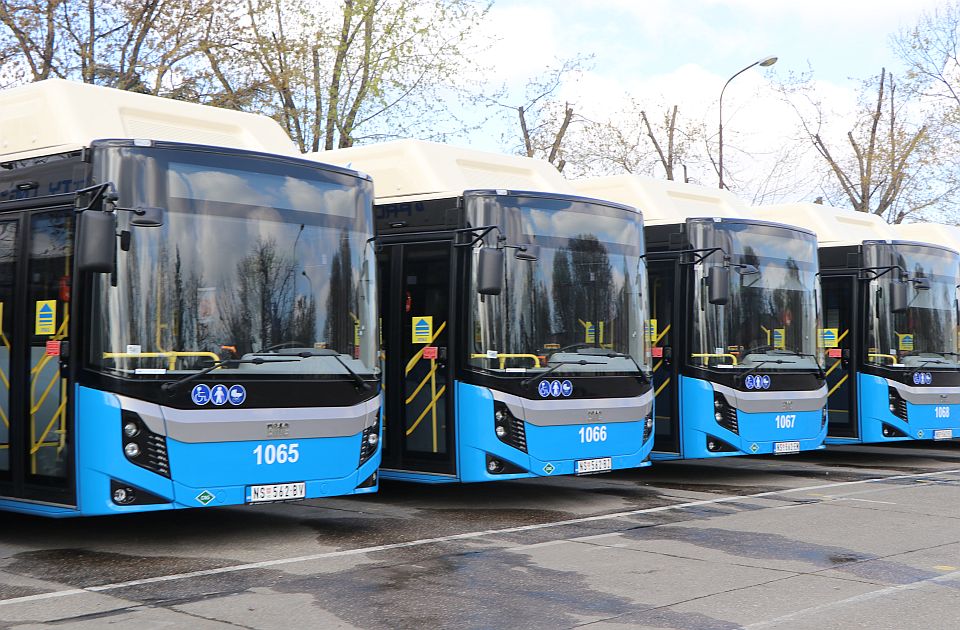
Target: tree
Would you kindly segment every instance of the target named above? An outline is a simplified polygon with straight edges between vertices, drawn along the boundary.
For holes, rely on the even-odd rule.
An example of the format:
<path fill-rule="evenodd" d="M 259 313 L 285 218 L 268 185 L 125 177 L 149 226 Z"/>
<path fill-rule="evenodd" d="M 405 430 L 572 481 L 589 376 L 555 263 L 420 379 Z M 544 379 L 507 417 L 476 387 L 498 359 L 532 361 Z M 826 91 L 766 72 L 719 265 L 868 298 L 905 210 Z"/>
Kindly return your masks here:
<path fill-rule="evenodd" d="M 852 128 L 845 133 L 845 149 L 828 136 L 821 109 L 815 123 L 804 120 L 803 125 L 810 141 L 826 164 L 829 173 L 824 192 L 833 205 L 849 205 L 858 211 L 878 214 L 894 224 L 920 214 L 927 208 L 944 206 L 956 192 L 956 186 L 938 178 L 935 172 L 938 161 L 940 132 L 926 111 L 911 115 L 908 105 L 916 105 L 900 98 L 897 81 L 883 68 L 878 76 L 865 82 L 860 108 Z"/>
<path fill-rule="evenodd" d="M 903 29 L 893 37 L 892 44 L 894 49 L 907 66 L 907 87 L 922 96 L 939 102 L 950 110 L 955 124 L 960 123 L 960 2 L 955 2 L 922 14 L 916 25 L 908 29 Z"/>
<path fill-rule="evenodd" d="M 250 108 L 278 119 L 303 152 L 348 147 L 359 141 L 417 135 L 437 136 L 440 125 L 455 118 L 453 103 L 468 94 L 461 77 L 476 69 L 472 61 L 476 48 L 470 36 L 489 8 L 476 0 L 348 0 L 319 7 L 303 0 L 245 0 L 239 28 L 235 16 L 219 16 L 203 46 L 216 101 L 232 106 Z"/>

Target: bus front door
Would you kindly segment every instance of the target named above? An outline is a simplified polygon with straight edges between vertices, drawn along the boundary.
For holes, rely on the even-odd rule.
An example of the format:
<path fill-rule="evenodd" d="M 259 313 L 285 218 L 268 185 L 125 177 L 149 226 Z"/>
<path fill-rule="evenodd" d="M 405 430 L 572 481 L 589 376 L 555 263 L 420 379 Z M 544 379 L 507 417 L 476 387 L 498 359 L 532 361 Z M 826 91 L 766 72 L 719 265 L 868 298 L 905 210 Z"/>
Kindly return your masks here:
<path fill-rule="evenodd" d="M 679 372 L 678 368 L 681 357 L 678 353 L 677 343 L 680 331 L 674 329 L 674 314 L 677 308 L 678 289 L 677 284 L 676 261 L 671 259 L 663 261 L 649 261 L 648 272 L 649 276 L 651 319 L 647 326 L 653 349 L 653 382 L 655 394 L 655 427 L 654 452 L 680 456 L 680 429 L 678 389 Z"/>
<path fill-rule="evenodd" d="M 21 202 L 6 203 L 0 216 L 0 497 L 71 506 L 76 504 L 73 468 L 73 410 L 70 401 L 65 359 L 69 340 L 73 260 L 74 211 L 69 201 L 61 205 L 49 205 L 39 210 Z M 6 212 L 15 203 L 21 211 Z"/>
<path fill-rule="evenodd" d="M 860 428 L 858 419 L 856 374 L 853 366 L 856 359 L 855 339 L 858 333 L 854 328 L 854 313 L 858 313 L 856 301 L 857 280 L 853 275 L 822 276 L 821 285 L 823 297 L 823 339 L 827 354 L 826 369 L 828 392 L 828 438 L 856 439 L 860 437 Z"/>
<path fill-rule="evenodd" d="M 452 367 L 453 363 L 453 322 L 451 317 L 452 273 L 455 261 L 451 241 L 434 243 L 384 244 L 379 258 L 381 287 L 381 324 L 383 332 L 385 403 L 383 469 L 445 475 L 456 475 Z"/>

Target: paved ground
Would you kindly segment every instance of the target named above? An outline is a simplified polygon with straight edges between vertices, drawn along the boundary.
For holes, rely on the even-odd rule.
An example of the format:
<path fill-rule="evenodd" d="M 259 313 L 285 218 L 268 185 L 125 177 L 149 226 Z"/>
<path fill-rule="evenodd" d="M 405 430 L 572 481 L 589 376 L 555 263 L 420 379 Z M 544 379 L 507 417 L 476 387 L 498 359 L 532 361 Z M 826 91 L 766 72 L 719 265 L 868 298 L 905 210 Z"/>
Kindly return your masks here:
<path fill-rule="evenodd" d="M 453 487 L 383 484 L 380 496 L 232 509 L 215 509 L 96 520 L 52 521 L 9 515 L 0 518 L 0 627 L 26 628 L 48 623 L 78 628 L 126 627 L 255 628 L 719 628 L 960 628 L 960 443 L 892 448 L 848 448 L 789 458 L 738 458 L 705 463 L 662 464 L 646 470 L 591 477 Z"/>

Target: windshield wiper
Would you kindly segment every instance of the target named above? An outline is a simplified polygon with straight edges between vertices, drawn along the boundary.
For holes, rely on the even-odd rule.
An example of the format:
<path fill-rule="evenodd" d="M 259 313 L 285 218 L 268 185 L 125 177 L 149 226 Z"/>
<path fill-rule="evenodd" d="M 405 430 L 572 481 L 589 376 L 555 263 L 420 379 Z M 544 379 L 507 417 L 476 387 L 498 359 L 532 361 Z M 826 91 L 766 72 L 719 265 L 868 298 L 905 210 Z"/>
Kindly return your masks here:
<path fill-rule="evenodd" d="M 741 381 L 745 380 L 747 376 L 749 376 L 757 372 L 763 365 L 770 364 L 795 364 L 795 361 L 787 361 L 780 359 L 767 359 L 759 362 L 749 370 L 745 373 L 738 375 Z"/>
<path fill-rule="evenodd" d="M 348 366 L 340 357 L 340 353 L 332 349 L 322 349 L 320 350 L 311 350 L 290 354 L 280 354 L 279 356 L 297 357 L 298 359 L 302 359 L 316 357 L 332 357 L 343 367 L 352 378 L 357 386 L 367 391 L 373 387 L 357 373 Z"/>
<path fill-rule="evenodd" d="M 638 362 L 630 354 L 617 352 L 610 352 L 603 354 L 592 354 L 589 356 L 601 356 L 607 358 L 627 358 L 634 364 L 637 369 L 641 382 L 647 384 L 651 383 L 650 377 L 644 372 Z"/>
<path fill-rule="evenodd" d="M 218 368 L 225 367 L 229 368 L 238 366 L 241 364 L 249 364 L 260 365 L 265 363 L 284 362 L 290 362 L 298 360 L 293 358 L 287 359 L 266 359 L 258 357 L 251 359 L 229 359 L 217 361 L 208 367 L 196 373 L 186 376 L 175 381 L 164 382 L 161 386 L 161 390 L 168 393 L 172 392 L 184 385 L 199 379 Z"/>
<path fill-rule="evenodd" d="M 577 361 L 565 360 L 566 361 L 550 362 L 547 363 L 554 366 L 543 372 L 530 377 L 520 382 L 520 387 L 525 387 L 535 380 L 541 379 L 552 373 L 564 365 L 606 365 L 602 362 L 581 360 Z"/>
<path fill-rule="evenodd" d="M 804 357 L 812 358 L 817 366 L 820 378 L 825 378 L 825 373 L 824 368 L 819 362 L 817 356 L 813 354 L 797 352 L 792 350 L 786 349 L 779 349 L 774 351 L 774 353 L 783 353 L 787 354 L 791 356 Z"/>

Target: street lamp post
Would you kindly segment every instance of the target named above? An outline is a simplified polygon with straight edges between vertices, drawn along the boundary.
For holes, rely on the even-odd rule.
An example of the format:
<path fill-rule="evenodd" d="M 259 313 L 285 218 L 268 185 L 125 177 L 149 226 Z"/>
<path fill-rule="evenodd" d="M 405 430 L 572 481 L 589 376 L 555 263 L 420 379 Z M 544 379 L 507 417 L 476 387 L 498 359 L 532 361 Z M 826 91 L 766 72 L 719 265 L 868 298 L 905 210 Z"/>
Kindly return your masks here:
<path fill-rule="evenodd" d="M 719 188 L 724 189 L 723 174 L 723 128 L 722 105 L 723 95 L 727 87 L 732 80 L 744 72 L 756 66 L 765 67 L 769 67 L 776 63 L 778 58 L 775 56 L 768 56 L 752 63 L 731 76 L 724 85 L 721 91 L 719 102 L 719 153 L 718 158 Z"/>

